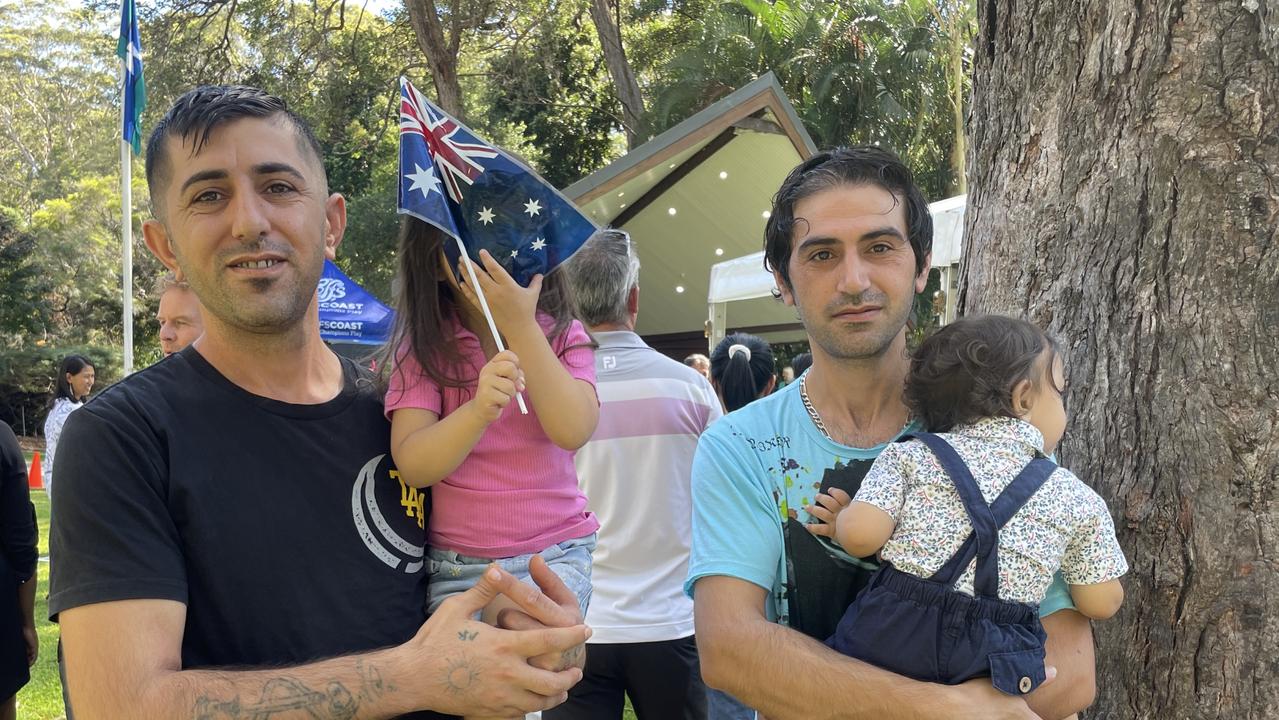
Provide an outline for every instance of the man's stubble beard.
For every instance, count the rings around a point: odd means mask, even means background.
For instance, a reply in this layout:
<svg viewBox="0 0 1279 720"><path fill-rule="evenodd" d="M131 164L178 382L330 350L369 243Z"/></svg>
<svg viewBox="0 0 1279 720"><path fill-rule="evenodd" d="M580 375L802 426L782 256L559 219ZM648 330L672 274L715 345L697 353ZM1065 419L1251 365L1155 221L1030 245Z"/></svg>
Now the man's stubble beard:
<svg viewBox="0 0 1279 720"><path fill-rule="evenodd" d="M819 310L823 323L810 323L803 308L797 304L796 308L801 322L810 338L826 355L836 360L867 360L881 357L890 350L894 342L906 326L913 306L913 298L901 308L893 308L885 301L882 305L882 312L887 316L881 319L884 324L858 332L841 332L836 329L836 321L829 319L828 309L832 306L855 306L863 302L862 297L858 296L846 302L834 303ZM889 312L894 314L887 318Z"/></svg>
<svg viewBox="0 0 1279 720"><path fill-rule="evenodd" d="M306 277L292 276L288 273L277 279L250 280L248 284L257 290L251 293L236 292L215 279L206 286L204 278L184 272L187 281L206 311L222 325L257 335L284 333L298 326L304 319L315 294L323 268L323 258L314 272L306 272ZM284 254L288 263L298 269L298 258L295 252L289 251Z"/></svg>

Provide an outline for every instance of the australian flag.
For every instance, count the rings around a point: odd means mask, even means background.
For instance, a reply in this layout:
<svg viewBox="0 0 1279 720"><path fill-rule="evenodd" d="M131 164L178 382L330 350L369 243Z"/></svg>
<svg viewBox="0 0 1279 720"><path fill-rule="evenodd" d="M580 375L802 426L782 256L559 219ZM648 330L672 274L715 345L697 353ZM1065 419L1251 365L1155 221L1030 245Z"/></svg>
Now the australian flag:
<svg viewBox="0 0 1279 720"><path fill-rule="evenodd" d="M535 274L547 274L568 258L596 231L596 226L554 188L520 162L487 143L426 99L407 79L401 77L399 212L418 218L461 240L472 259L478 262L480 249L485 249L524 287ZM454 242L444 246L455 264L460 258Z"/></svg>

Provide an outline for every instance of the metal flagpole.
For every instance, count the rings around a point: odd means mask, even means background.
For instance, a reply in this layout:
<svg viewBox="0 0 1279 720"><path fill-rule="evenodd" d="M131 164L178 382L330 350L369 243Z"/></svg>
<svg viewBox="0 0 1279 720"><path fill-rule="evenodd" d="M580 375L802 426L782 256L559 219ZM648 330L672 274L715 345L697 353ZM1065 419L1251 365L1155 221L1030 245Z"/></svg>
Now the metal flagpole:
<svg viewBox="0 0 1279 720"><path fill-rule="evenodd" d="M131 161L130 153L132 149L130 143L121 135L122 239L123 326L123 373L127 376L133 372L132 264ZM128 75L128 65L133 58L127 54L121 61L121 78L122 98L127 91ZM122 101L122 129L129 120L127 104Z"/></svg>
<svg viewBox="0 0 1279 720"><path fill-rule="evenodd" d="M505 347L489 308L483 291L480 286L466 248L460 238L454 236L468 273L472 288L474 289L479 300L485 317L495 341L496 346L499 352L506 351ZM528 414L528 410L522 393L516 392L516 398L521 414Z"/></svg>

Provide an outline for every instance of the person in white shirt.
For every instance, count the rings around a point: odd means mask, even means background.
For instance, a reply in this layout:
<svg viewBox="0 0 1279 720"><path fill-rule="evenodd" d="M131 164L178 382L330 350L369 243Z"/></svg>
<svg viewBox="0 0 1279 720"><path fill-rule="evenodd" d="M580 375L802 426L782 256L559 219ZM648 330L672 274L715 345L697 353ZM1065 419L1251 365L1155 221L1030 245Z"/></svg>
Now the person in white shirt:
<svg viewBox="0 0 1279 720"><path fill-rule="evenodd" d="M51 495L53 482L55 454L63 426L70 413L81 407L88 396L95 381L95 368L88 358L78 355L70 355L63 358L56 382L55 394L44 427L46 454L43 470L43 481L45 492Z"/></svg>

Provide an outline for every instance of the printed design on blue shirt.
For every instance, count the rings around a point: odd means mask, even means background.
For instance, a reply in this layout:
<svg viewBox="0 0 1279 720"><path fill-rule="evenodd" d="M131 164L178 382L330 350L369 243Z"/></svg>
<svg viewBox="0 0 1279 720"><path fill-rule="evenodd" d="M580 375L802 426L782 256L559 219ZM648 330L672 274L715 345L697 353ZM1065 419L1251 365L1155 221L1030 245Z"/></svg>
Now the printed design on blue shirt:
<svg viewBox="0 0 1279 720"><path fill-rule="evenodd" d="M822 451L825 457L816 462L800 455L806 450L816 449L811 442L796 441L788 434L749 437L734 427L731 434L757 453L769 477L772 498L783 533L785 580L774 588L774 605L780 622L823 640L831 633L847 605L865 583L868 570L876 567L873 561L859 561L848 556L831 540L811 535L805 524L817 522L805 509L815 503L817 494L837 487L853 497L874 460L855 460Z"/></svg>

